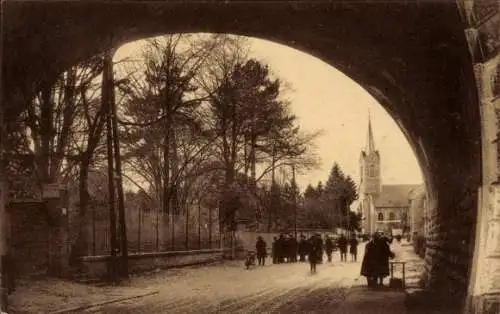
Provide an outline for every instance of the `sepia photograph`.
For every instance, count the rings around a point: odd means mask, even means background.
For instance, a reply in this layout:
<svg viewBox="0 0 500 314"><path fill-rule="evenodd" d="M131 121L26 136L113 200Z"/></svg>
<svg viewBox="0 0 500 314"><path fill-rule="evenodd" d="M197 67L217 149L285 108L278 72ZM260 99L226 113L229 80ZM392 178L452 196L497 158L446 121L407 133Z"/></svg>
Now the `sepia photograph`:
<svg viewBox="0 0 500 314"><path fill-rule="evenodd" d="M500 314L500 0L0 0L0 314L31 313L302 314Z"/></svg>

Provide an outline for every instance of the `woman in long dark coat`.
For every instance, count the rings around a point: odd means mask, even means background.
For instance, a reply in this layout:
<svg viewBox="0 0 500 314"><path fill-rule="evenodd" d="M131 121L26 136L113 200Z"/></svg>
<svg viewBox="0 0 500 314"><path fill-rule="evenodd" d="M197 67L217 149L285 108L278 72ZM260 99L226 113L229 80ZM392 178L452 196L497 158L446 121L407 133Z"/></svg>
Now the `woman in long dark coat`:
<svg viewBox="0 0 500 314"><path fill-rule="evenodd" d="M266 243L260 235L257 239L256 246L257 255L258 261L259 266L264 266L265 264L265 260L267 256L267 245Z"/></svg>
<svg viewBox="0 0 500 314"><path fill-rule="evenodd" d="M355 235L353 235L350 240L349 243L349 249L351 256L351 261L357 262L357 251L358 243L359 243Z"/></svg>
<svg viewBox="0 0 500 314"><path fill-rule="evenodd" d="M310 247L308 258L310 265L310 269L311 273L316 273L316 266L319 261L320 257L320 254L322 254L322 241L320 237L318 241L318 237L317 235L313 235L309 240L310 244L309 249Z"/></svg>
<svg viewBox="0 0 500 314"><path fill-rule="evenodd" d="M377 283L382 286L384 277L389 276L389 259L394 257L393 251L392 253L387 242L377 234L374 234L373 238L366 246L365 253L362 264L361 271L361 275L367 277L368 287L373 287L377 285Z"/></svg>

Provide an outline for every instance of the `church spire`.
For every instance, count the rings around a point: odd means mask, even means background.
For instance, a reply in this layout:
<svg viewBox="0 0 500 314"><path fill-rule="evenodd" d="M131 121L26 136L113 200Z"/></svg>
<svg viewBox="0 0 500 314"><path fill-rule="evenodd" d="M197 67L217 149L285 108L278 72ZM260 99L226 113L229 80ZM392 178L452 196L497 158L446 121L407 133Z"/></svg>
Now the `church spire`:
<svg viewBox="0 0 500 314"><path fill-rule="evenodd" d="M368 121L368 131L367 142L366 153L369 154L375 152L375 145L374 141L372 128L371 123L371 119L370 112L369 110Z"/></svg>

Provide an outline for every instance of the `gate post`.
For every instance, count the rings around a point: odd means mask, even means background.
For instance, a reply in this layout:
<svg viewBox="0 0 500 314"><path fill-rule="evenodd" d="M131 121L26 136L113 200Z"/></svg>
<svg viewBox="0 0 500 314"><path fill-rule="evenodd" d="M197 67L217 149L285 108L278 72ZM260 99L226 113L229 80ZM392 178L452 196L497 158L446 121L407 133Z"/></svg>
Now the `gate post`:
<svg viewBox="0 0 500 314"><path fill-rule="evenodd" d="M48 184L43 187L43 199L46 207L49 224L49 262L48 269L49 275L60 277L65 277L70 273L69 258L71 248L69 234L69 215L68 208L69 202L67 189L62 187L58 184Z"/></svg>

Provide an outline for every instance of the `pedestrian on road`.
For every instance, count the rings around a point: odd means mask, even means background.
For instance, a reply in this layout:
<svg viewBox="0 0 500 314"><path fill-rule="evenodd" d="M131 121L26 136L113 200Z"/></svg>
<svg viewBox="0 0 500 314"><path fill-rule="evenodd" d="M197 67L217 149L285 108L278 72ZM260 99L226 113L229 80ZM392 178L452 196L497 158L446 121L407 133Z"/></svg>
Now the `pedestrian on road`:
<svg viewBox="0 0 500 314"><path fill-rule="evenodd" d="M291 251L290 253L292 262L297 262L298 244L297 240L295 236L291 236Z"/></svg>
<svg viewBox="0 0 500 314"><path fill-rule="evenodd" d="M338 240L338 244L340 252L341 262L343 261L347 261L347 246L348 242L347 239L343 233Z"/></svg>
<svg viewBox="0 0 500 314"><path fill-rule="evenodd" d="M300 239L300 240L298 244L298 253L300 258L300 262L305 262L305 258L307 254L308 250L308 244L305 236L301 234Z"/></svg>
<svg viewBox="0 0 500 314"><path fill-rule="evenodd" d="M350 253L351 257L351 261L357 262L357 248L359 243L355 235L353 235L349 242L350 247L349 248Z"/></svg>
<svg viewBox="0 0 500 314"><path fill-rule="evenodd" d="M331 238L327 235L325 237L325 254L326 252L328 262L332 262L333 244L333 242Z"/></svg>
<svg viewBox="0 0 500 314"><path fill-rule="evenodd" d="M361 275L367 278L368 287L383 286L383 279L389 275L389 258L394 258L394 253L390 249L389 245L386 240L377 233L375 233L371 241L366 246L365 253L362 264L361 271Z"/></svg>
<svg viewBox="0 0 500 314"><path fill-rule="evenodd" d="M280 234L279 238L278 238L276 247L277 255L277 263L280 264L284 262L285 252L285 239L283 234Z"/></svg>
<svg viewBox="0 0 500 314"><path fill-rule="evenodd" d="M256 246L256 248L258 263L259 266L265 266L265 260L267 256L267 245L266 243L260 235L257 239Z"/></svg>
<svg viewBox="0 0 500 314"><path fill-rule="evenodd" d="M309 257L310 269L311 273L316 273L316 266L319 260L319 257L322 255L323 251L322 244L321 246L322 241L321 237L318 235L314 235L309 239L310 241L310 248Z"/></svg>
<svg viewBox="0 0 500 314"><path fill-rule="evenodd" d="M286 264L291 262L291 257L292 241L291 237L288 233L285 237L283 248L284 248L284 256Z"/></svg>

